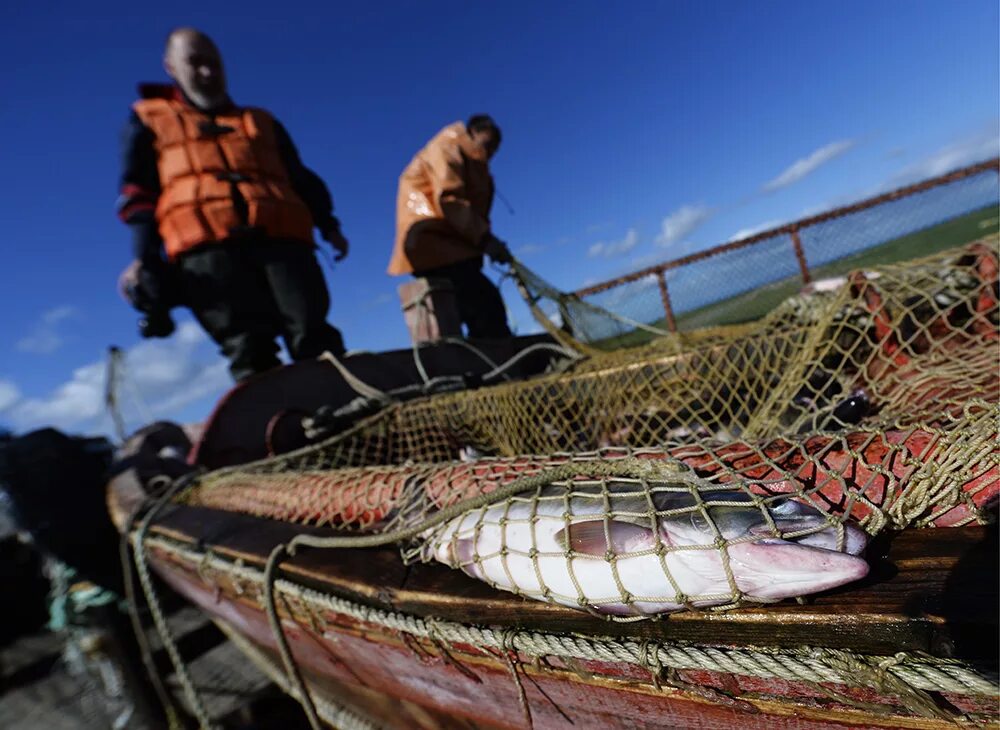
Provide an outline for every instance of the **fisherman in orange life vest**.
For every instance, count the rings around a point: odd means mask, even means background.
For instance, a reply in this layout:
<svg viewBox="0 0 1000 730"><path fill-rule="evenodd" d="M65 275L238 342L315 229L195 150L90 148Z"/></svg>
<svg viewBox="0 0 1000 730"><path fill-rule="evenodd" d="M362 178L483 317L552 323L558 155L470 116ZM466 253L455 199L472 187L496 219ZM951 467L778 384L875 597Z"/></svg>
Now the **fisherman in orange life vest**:
<svg viewBox="0 0 1000 730"><path fill-rule="evenodd" d="M501 143L501 131L493 119L485 115L475 115L465 123L456 122L442 129L412 160L400 176L397 198L397 219L395 246L388 268L388 274L447 279L453 286L459 315L471 338L507 338L511 335L502 298L497 288L481 271L484 254L499 263L510 263L511 256L506 244L491 233L490 212L494 195L494 186L488 164Z"/></svg>
<svg viewBox="0 0 1000 730"><path fill-rule="evenodd" d="M340 332L326 321L330 300L323 274L314 254L313 226L343 259L348 251L326 184L303 164L285 128L263 109L236 106L229 98L220 53L211 38L193 28L180 28L169 34L163 63L174 85L143 85L123 134L123 167L118 213L132 231L134 260L119 280L124 295L147 317L141 326L143 336L166 337L173 331L170 307L187 305L230 362L231 375L238 381L280 365L276 336L281 336L293 360L311 359L327 351L340 356L345 350Z"/></svg>

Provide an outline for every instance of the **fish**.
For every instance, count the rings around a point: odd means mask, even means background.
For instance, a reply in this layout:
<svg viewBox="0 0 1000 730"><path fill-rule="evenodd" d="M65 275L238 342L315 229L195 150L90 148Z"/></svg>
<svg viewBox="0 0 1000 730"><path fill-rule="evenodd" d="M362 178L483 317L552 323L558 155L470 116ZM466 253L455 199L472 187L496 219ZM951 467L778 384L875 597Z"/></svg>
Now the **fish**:
<svg viewBox="0 0 1000 730"><path fill-rule="evenodd" d="M424 533L424 559L438 561L498 588L535 599L612 616L647 616L686 609L731 604L738 593L747 601L772 602L834 588L863 578L870 569L862 554L868 539L864 531L797 500L784 497L762 498L720 484L700 491L687 482L643 485L632 482L610 481L604 486L598 483L551 485L467 512ZM725 567L728 561L732 583Z"/></svg>

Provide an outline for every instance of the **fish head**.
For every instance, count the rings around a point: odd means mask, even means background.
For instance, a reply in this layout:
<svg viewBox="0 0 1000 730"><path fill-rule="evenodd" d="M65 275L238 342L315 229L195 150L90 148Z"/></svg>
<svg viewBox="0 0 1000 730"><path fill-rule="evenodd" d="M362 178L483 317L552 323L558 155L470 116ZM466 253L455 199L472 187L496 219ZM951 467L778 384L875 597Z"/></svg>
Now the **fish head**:
<svg viewBox="0 0 1000 730"><path fill-rule="evenodd" d="M665 542L677 545L710 545L723 538L730 568L739 589L749 596L762 599L777 599L810 594L856 581L868 574L869 566L860 555L867 543L867 535L853 524L836 521L812 506L787 498L756 503L747 493L734 491L702 494L703 505L693 505L690 511L662 518L660 526Z"/></svg>
<svg viewBox="0 0 1000 730"><path fill-rule="evenodd" d="M859 580L868 574L869 564L861 557L847 553L778 539L767 539L762 541L730 544L727 548L729 564L737 586L747 597L773 600L806 595L830 589Z"/></svg>
<svg viewBox="0 0 1000 730"><path fill-rule="evenodd" d="M752 542L754 537L761 540L778 539L819 548L859 555L867 544L867 534L851 523L838 520L808 504L787 497L756 499L745 492L732 490L702 493L699 505L692 497L671 495L670 500L656 499L657 507L661 512L674 511L661 517L660 526L667 541L674 544L712 544L718 536L727 541Z"/></svg>

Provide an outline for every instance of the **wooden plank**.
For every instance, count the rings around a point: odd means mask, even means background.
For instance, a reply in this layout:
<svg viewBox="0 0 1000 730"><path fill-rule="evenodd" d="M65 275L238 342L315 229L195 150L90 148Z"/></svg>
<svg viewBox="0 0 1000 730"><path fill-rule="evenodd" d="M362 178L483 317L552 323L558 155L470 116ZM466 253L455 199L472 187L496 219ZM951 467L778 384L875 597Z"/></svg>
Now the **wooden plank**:
<svg viewBox="0 0 1000 730"><path fill-rule="evenodd" d="M867 554L873 570L864 581L809 598L802 606L792 601L766 607L749 607L721 613L681 612L650 621L617 623L574 610L530 600L496 590L457 571L435 564L403 565L396 547L356 550L304 550L281 567L286 574L311 587L382 608L452 620L562 632L636 637L720 645L823 646L876 654L921 650L937 656L994 661L997 632L997 545L995 528L966 527L904 531L874 540ZM300 533L331 534L324 530L202 508L179 506L170 509L153 531L202 549L209 547L217 554L262 567L272 548Z"/></svg>

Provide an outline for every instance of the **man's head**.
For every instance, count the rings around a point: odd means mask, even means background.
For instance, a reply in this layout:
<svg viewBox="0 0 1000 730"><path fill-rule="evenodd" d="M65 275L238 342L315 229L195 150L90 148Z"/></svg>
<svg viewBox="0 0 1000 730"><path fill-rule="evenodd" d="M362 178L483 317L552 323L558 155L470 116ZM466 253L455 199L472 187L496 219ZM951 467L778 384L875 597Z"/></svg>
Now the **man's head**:
<svg viewBox="0 0 1000 730"><path fill-rule="evenodd" d="M178 28L171 32L166 43L164 58L164 67L168 74L191 101L200 108L208 110L221 106L228 101L226 82L221 56L216 45L207 35L193 28Z"/></svg>
<svg viewBox="0 0 1000 730"><path fill-rule="evenodd" d="M474 142L486 152L488 158L492 158L499 147L502 139L501 131L496 123L490 116L479 114L471 117L466 124L466 128Z"/></svg>

